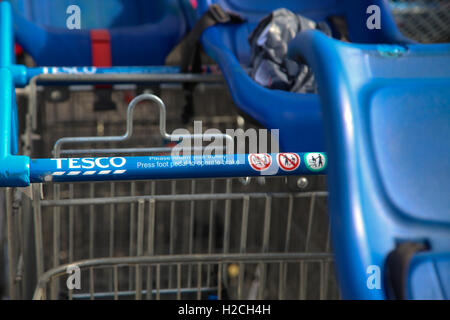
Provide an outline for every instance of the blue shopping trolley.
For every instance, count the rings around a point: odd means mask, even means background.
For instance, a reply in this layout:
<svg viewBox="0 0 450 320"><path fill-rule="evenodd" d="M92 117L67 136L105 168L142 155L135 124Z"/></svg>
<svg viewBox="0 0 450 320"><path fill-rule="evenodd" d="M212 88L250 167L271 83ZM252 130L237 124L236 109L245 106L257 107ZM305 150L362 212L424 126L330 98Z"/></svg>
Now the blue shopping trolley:
<svg viewBox="0 0 450 320"><path fill-rule="evenodd" d="M14 2L15 12L7 1L0 2L0 64L1 118L0 183L5 189L8 264L8 298L129 299L195 298L199 299L234 298L339 298L333 275L325 204L327 193L322 188L305 190L315 177L322 182L328 166L326 152L261 153L217 156L195 155L176 158L162 155L173 151L168 147L147 147L152 142L160 143L175 137L165 129L176 119L162 100L147 92L124 105L124 99L118 99L117 109L95 114L82 101L91 94L82 87L69 94L84 98L80 101L41 103L38 90L48 85L164 83L201 82L214 86L223 82L220 75L181 73L179 67L138 65L159 64L171 41L175 25L163 30L171 34L160 47L143 45L142 52L127 53L124 47L112 54L112 67L93 66L86 34L75 31L71 35L84 43L80 56L65 55L54 57L72 46L52 49L65 32L47 26L60 26L63 22L34 17L25 10L32 2ZM31 68L15 64L13 53L13 22L36 32L35 40L21 34L21 41L39 65ZM224 115L209 112L202 120L212 127L245 128L241 117L232 114L228 104ZM75 266L80 268L82 280L80 291L66 287L66 273L60 271ZM23 132L19 139L15 94L28 97L28 110L20 110L25 116ZM164 2L168 7L158 7L162 2L137 1L133 4L160 9L171 18L180 15L171 2ZM86 129L85 124L104 135L69 137ZM34 139L47 147L55 143L52 156L49 148L37 156ZM139 135L145 146L122 145ZM49 36L51 47L42 46L42 38ZM227 135L205 135L201 137L229 139ZM124 124L113 134L106 134L119 123ZM112 94L121 96L123 90L117 87ZM221 101L214 101L212 94L213 112ZM85 149L67 147L84 143ZM147 48L149 54L143 63L141 59ZM45 2L45 9L53 8L53 3ZM152 49L162 53L151 57ZM176 26L183 28L183 21L177 21ZM315 231L319 226L325 236ZM172 92L167 101L177 96ZM306 214L299 216L293 214L300 211ZM116 29L111 29L112 40Z"/></svg>
<svg viewBox="0 0 450 320"><path fill-rule="evenodd" d="M312 67L317 77L324 117L327 146L330 156L329 179L331 228L340 286L344 297L352 299L448 299L450 291L450 204L448 195L450 191L450 126L450 44L372 45L352 44L336 41L316 32L305 32L292 41L289 50L292 57L305 58ZM378 283L370 282L377 276Z"/></svg>
<svg viewBox="0 0 450 320"><path fill-rule="evenodd" d="M99 62L106 62L105 57L108 51L110 56L109 61L111 66L130 66L163 65L167 55L178 42L189 28L191 7L184 0L162 1L46 1L12 0L15 40L31 55L38 66L89 66ZM70 29L66 22L74 12L78 12L80 21L80 29ZM97 53L95 49L100 46L106 47ZM76 7L79 12L67 8Z"/></svg>
<svg viewBox="0 0 450 320"><path fill-rule="evenodd" d="M297 180L296 192L233 193L230 177L247 177L241 182L244 187L250 177L316 175L330 174L331 225L341 291L344 298L376 299L393 298L448 298L448 292L448 174L448 140L448 45L414 46L399 34L383 1L376 2L382 9L382 29L362 32L359 14L364 15L366 2L342 2L304 3L287 2L286 6L311 18L321 20L332 14L346 15L351 42L382 43L382 45L346 44L313 32L302 33L292 44L291 55L306 58L317 76L320 95L289 93L261 88L247 76L241 65L248 60L246 37L262 15L276 7L251 1L245 5L232 1L222 1L223 8L241 13L248 20L241 25L215 25L204 32L202 42L206 52L218 62L237 105L267 128L281 129L280 142L283 153L265 153L216 156L200 155L173 157L147 155L153 152L172 152L170 148L147 148L64 149L67 143L114 144L129 140L133 132L133 111L136 105L150 101L159 108L158 133L165 139L175 138L165 130L166 108L161 99L151 94L138 95L127 107L125 134L61 138L55 143L53 158L33 158L25 147L25 155L20 155L15 88L28 85L36 92L36 85L50 83L130 83L219 81L200 74L179 74L179 68L126 66L92 69L88 53L80 65L27 68L13 63L13 15L9 2L0 2L0 96L1 102L0 185L6 187L10 297L19 297L17 279L34 277L23 271L30 258L24 254L27 244L18 213L22 199L10 187L22 187L32 199L25 206L32 207L34 234L35 298L107 298L134 297L161 298L162 293L174 297L223 298L230 294L232 298L309 297L306 288L310 280L318 279L307 287L317 288L317 297L326 299L332 255L329 250L326 227L315 233L316 199L327 196L326 191L298 192L307 182L304 177ZM196 256L194 239L206 226L196 226L195 207L202 201L209 204L208 249ZM78 294L71 289L63 291L65 269L73 265L82 268L88 291ZM117 246L115 218L119 207L127 216L129 247ZM171 181L169 194L158 193L155 180L192 179L189 191L177 195L177 184ZM31 96L23 145L30 145L36 120L36 96ZM217 184L212 183L200 194L195 194L197 178L226 178L224 192L215 192ZM99 226L108 226L108 246L99 254L96 216L103 216ZM219 241L211 236L217 206L224 209ZM175 204L189 201L188 218L177 225ZM271 218L274 199L280 199L280 216L286 215L286 225ZM286 229L286 238L270 244L273 234L272 222ZM157 233L155 218L167 225L170 237ZM309 200L305 215L293 215L297 208L305 198ZM101 292L96 287L94 274L106 270L102 275ZM435 166L417 155L417 149L436 160ZM149 194L142 194L136 184L140 180L152 180L141 188ZM330 159L323 149L322 120ZM108 191L98 189L94 183L109 182ZM243 213L237 221L231 214L232 207ZM18 242L13 238L15 216L17 218ZM145 156L122 156L120 153L143 152ZM256 208L257 216L249 220L249 207ZM317 244L316 234L326 239L324 247ZM216 134L207 138L230 139L226 134ZM224 243L218 252L213 250L214 241ZM201 2L198 11L203 12L209 2ZM117 183L131 183L117 192ZM81 246L77 246L76 230L80 231ZM251 222L263 229L250 231ZM290 232L304 225L306 232ZM178 256L176 248L178 241L183 248ZM155 212L162 207L163 218ZM244 278L251 273L253 281ZM124 277L122 267L128 268ZM307 267L315 263L319 268Z"/></svg>
<svg viewBox="0 0 450 320"><path fill-rule="evenodd" d="M218 24L208 28L202 34L201 43L206 53L218 63L228 85L234 101L238 107L265 127L271 129L284 128L280 132L280 143L282 150L287 151L293 150L302 151L321 150L324 146L322 116L318 95L313 94L300 94L278 90L270 90L259 85L250 78L245 70L245 66L249 64L251 50L248 41L249 35L263 17L278 8L286 8L316 21L324 21L331 16L343 16L347 24L349 41L359 43L406 43L411 41L401 35L394 22L386 1L360 1L356 0L342 1L262 1L204 0L199 2L199 16L207 11L209 6L213 4L218 4L226 11L237 13L247 21L242 23L232 24ZM381 12L380 16L383 28L370 30L366 28L367 10L368 5L378 5Z"/></svg>

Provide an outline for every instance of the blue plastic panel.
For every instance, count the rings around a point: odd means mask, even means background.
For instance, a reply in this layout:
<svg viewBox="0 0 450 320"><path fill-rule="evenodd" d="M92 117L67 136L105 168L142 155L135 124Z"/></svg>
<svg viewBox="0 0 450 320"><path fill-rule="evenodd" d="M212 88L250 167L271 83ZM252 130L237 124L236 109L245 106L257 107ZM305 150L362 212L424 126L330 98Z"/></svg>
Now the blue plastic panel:
<svg viewBox="0 0 450 320"><path fill-rule="evenodd" d="M443 299L447 300L450 299L450 253L433 254L427 253L421 253L413 257L409 269L408 280L408 291L410 299Z"/></svg>
<svg viewBox="0 0 450 320"><path fill-rule="evenodd" d="M39 66L87 66L92 64L91 54L90 29L109 29L111 37L112 64L116 66L157 65L164 64L165 57L186 32L188 27L185 15L186 7L183 0L152 1L142 0L130 0L126 1L116 0L10 0L14 8L15 38L33 58ZM81 30L69 30L66 26L66 19L70 16L66 12L68 5L79 5L81 12Z"/></svg>
<svg viewBox="0 0 450 320"><path fill-rule="evenodd" d="M82 25L82 29L91 29L112 28L136 26L151 23L156 23L163 18L169 8L167 8L163 1L129 0L125 1L121 0L60 0L12 0L13 9L20 13L29 20L41 26L66 29L66 20L69 15L65 13L70 5L76 5L81 9Z"/></svg>
<svg viewBox="0 0 450 320"><path fill-rule="evenodd" d="M254 15L265 15L269 12L276 10L278 8L287 8L292 11L297 12L324 12L336 7L339 1L337 0L308 1L298 1L286 0L272 1L250 0L243 1L237 0L221 0L216 2L226 9L243 14L247 17L251 18Z"/></svg>
<svg viewBox="0 0 450 320"><path fill-rule="evenodd" d="M370 96L371 102L371 116L370 123L375 154L382 184L391 201L405 214L414 218L431 221L450 223L450 199L449 190L445 187L450 179L449 161L450 157L450 149L448 144L441 141L450 141L449 119L450 111L450 86L448 81L442 81L428 82L424 79L421 83L402 84L398 80L398 84L378 89Z"/></svg>
<svg viewBox="0 0 450 320"><path fill-rule="evenodd" d="M370 288L367 284L369 267L378 265L383 275L385 259L399 241L418 241L427 244L430 249L429 254L442 254L450 251L450 227L448 197L450 193L450 141L449 137L450 125L450 44L428 45L360 45L345 43L329 38L318 32L308 31L301 34L291 42L289 53L294 58L304 57L312 67L318 83L325 124L325 132L330 162L328 173L330 218L333 248L336 255L337 272L343 297L354 299L383 299L387 296L384 288Z"/></svg>
<svg viewBox="0 0 450 320"><path fill-rule="evenodd" d="M0 3L0 63L0 67L7 67L14 63L13 42L13 32L12 25L13 27L11 8L8 3Z"/></svg>

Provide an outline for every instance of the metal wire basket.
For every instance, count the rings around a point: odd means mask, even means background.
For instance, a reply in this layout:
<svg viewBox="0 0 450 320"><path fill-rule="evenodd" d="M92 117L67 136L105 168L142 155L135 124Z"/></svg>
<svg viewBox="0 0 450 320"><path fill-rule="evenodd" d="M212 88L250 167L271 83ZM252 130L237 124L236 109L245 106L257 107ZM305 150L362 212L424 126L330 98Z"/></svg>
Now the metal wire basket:
<svg viewBox="0 0 450 320"><path fill-rule="evenodd" d="M8 188L6 194L9 284L9 298L60 299L280 299L334 299L339 297L333 270L333 258L330 250L324 176L311 177L275 177L107 182L85 183L55 183L35 184L26 197L21 190ZM34 156L47 156L56 140L63 136L113 135L124 132L127 96L143 88L114 88L112 99L116 105L115 110L96 112L92 110L94 95L89 87L70 87L69 99L60 102L54 101L53 88L32 86L29 90L29 109L24 121L24 149ZM199 85L193 96L197 107L195 119L202 119L205 126L219 128L245 128L250 125L233 110L231 99L221 84ZM127 143L127 154L133 154L138 148L164 144L159 133L158 114L141 108L134 115L134 138ZM182 126L179 107L183 102L183 93L178 86L164 86L156 88L168 106L166 119L169 129ZM68 266L80 269L81 289L67 289ZM97 149L119 147L117 143L94 144ZM94 154L93 145L87 144L90 154Z"/></svg>
<svg viewBox="0 0 450 320"><path fill-rule="evenodd" d="M446 0L391 0L390 3L395 20L401 32L406 36L419 42L423 43L450 42L450 2Z"/></svg>

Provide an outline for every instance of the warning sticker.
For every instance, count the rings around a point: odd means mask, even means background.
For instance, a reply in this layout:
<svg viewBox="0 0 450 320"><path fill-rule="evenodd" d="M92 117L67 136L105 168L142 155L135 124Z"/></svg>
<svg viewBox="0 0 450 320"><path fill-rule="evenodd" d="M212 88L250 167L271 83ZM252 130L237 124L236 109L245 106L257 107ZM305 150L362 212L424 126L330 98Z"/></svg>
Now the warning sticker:
<svg viewBox="0 0 450 320"><path fill-rule="evenodd" d="M261 153L259 154L249 154L248 159L250 165L253 169L257 171L261 171L265 170L269 168L272 162L272 159L270 155L265 153Z"/></svg>
<svg viewBox="0 0 450 320"><path fill-rule="evenodd" d="M327 161L325 154L321 153L308 153L306 154L305 155L305 163L308 169L312 171L320 171L324 169L326 167Z"/></svg>
<svg viewBox="0 0 450 320"><path fill-rule="evenodd" d="M298 168L300 164L300 157L295 153L279 153L277 156L277 161L281 169L285 171L292 171Z"/></svg>

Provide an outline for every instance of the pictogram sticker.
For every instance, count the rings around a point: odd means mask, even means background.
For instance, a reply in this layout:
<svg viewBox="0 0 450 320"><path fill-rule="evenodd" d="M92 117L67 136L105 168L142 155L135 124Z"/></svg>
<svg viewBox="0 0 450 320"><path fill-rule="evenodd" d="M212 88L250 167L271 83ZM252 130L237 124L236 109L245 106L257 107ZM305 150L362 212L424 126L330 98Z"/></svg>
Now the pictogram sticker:
<svg viewBox="0 0 450 320"><path fill-rule="evenodd" d="M321 153L309 153L305 154L305 163L308 169L312 171L320 171L324 169L326 167L327 163L327 158L325 154Z"/></svg>
<svg viewBox="0 0 450 320"><path fill-rule="evenodd" d="M300 157L295 153L279 153L277 156L277 161L281 169L285 171L292 171L298 168L300 164Z"/></svg>
<svg viewBox="0 0 450 320"><path fill-rule="evenodd" d="M249 154L248 159L250 165L253 169L257 171L261 171L265 170L269 168L272 162L272 159L270 155L265 153L260 153L258 154Z"/></svg>

